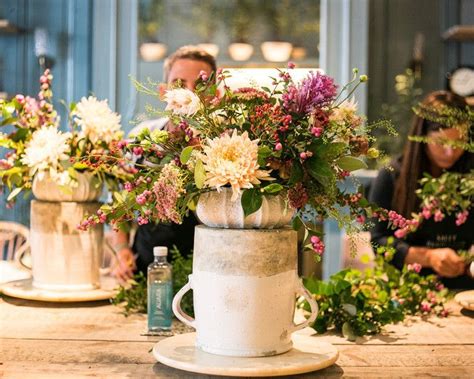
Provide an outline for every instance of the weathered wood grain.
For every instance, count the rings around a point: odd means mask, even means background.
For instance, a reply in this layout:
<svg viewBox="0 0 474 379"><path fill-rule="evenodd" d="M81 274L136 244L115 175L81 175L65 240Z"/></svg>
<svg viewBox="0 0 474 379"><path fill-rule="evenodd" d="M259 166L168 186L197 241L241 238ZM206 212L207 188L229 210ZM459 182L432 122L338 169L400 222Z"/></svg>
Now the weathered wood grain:
<svg viewBox="0 0 474 379"><path fill-rule="evenodd" d="M134 378L147 379L151 378L158 379L216 379L215 376L188 373L161 365L160 363L139 365L135 364L64 364L40 364L28 362L9 362L0 367L0 374L3 378L34 379L92 378ZM439 367L435 366L423 367L384 367L383 369L370 367L342 367L337 364L320 371L292 377L296 379L337 378L345 377L352 378L378 378L397 377L402 378L415 377L428 378L432 377L457 378L471 378L474 371L474 365L462 367ZM227 379L232 377L217 377Z"/></svg>
<svg viewBox="0 0 474 379"><path fill-rule="evenodd" d="M84 341L41 340L11 339L2 339L3 351L2 358L4 362L24 361L50 363L138 364L154 363L155 360L150 351L156 342ZM344 367L422 367L426 366L451 367L460 367L474 365L474 345L415 346L411 345L354 345L338 345L340 356L337 362Z"/></svg>
<svg viewBox="0 0 474 379"><path fill-rule="evenodd" d="M17 378L109 377L118 378L211 378L210 376L193 374L169 368L157 363L151 353L152 346L163 337L152 337L139 335L146 329L146 317L142 315L123 316L118 308L107 303L59 304L33 302L8 298L0 299L0 362L0 377ZM297 376L297 378L338 377L399 377L418 376L471 377L474 370L474 312L465 312L452 303L453 315L445 319L432 318L424 321L414 319L404 324L388 326L382 335L358 339L357 343L352 343L336 335L327 334L316 338L335 344L340 352L337 364L320 372Z"/></svg>

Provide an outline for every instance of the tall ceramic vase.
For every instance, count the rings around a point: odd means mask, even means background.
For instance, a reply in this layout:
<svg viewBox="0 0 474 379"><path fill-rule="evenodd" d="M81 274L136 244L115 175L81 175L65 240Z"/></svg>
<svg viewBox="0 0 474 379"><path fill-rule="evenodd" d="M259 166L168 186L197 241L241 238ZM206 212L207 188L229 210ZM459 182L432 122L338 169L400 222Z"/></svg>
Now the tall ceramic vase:
<svg viewBox="0 0 474 379"><path fill-rule="evenodd" d="M279 228L266 222L265 229L239 228L228 228L230 210L221 208L219 214L226 215L218 227L198 226L195 230L193 272L188 282L176 295L173 301L173 309L177 317L186 324L195 328L197 334L196 345L205 352L221 355L254 357L276 355L290 350L292 346L291 337L292 333L307 326L315 320L318 308L316 302L304 287L297 273L297 233L287 226ZM311 317L301 324L293 323L296 295L303 295L311 306ZM180 306L182 296L192 288L193 292L195 319L184 313ZM200 213L198 205L198 218L202 220L208 217ZM274 219L281 219L281 215L276 215ZM260 218L267 219L266 213Z"/></svg>
<svg viewBox="0 0 474 379"><path fill-rule="evenodd" d="M97 225L87 231L78 231L77 226L87 215L95 214L101 204L96 201L102 191L92 186L88 175L80 175L78 185L70 191L65 192L48 178L42 181L35 180L32 191L37 199L31 202L31 226L30 230L33 282L34 287L47 290L68 291L79 291L95 289L100 287L100 266L102 261L103 247L103 225Z"/></svg>

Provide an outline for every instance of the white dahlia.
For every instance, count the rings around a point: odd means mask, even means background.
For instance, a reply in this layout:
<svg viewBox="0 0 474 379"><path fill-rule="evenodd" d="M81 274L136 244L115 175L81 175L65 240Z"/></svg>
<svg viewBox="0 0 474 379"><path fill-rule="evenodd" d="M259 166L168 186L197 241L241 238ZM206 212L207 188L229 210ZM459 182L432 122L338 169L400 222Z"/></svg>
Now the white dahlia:
<svg viewBox="0 0 474 379"><path fill-rule="evenodd" d="M258 157L258 140L251 141L246 131L240 136L235 129L232 135L227 134L213 139L208 139L201 155L206 173L206 179L205 184L218 190L223 186L230 184L233 192L231 200L233 201L237 200L241 190L245 188L251 188L259 184L261 180L274 180L269 174L271 170L261 170L257 161Z"/></svg>
<svg viewBox="0 0 474 379"><path fill-rule="evenodd" d="M110 109L106 100L99 101L94 97L90 96L87 98L83 97L72 113L76 123L81 127L80 138L86 137L94 144L100 141L109 143L122 137L122 133L120 129L121 116Z"/></svg>
<svg viewBox="0 0 474 379"><path fill-rule="evenodd" d="M197 112L201 108L201 103L199 97L193 92L188 89L182 88L179 88L167 91L164 96L164 99L167 103L165 110L171 110L174 114L191 116Z"/></svg>
<svg viewBox="0 0 474 379"><path fill-rule="evenodd" d="M71 133L63 133L54 126L44 126L32 133L32 138L27 142L24 154L21 159L21 162L30 168L30 174L33 175L38 172L41 174L48 169L53 176L61 169L60 162L69 158L70 147L67 140L71 137Z"/></svg>

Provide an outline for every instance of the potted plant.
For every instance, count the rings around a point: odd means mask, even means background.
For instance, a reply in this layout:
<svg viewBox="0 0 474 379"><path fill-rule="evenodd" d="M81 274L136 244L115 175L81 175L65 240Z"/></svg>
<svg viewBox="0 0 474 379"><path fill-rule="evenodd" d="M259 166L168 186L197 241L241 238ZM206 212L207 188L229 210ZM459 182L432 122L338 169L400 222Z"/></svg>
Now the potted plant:
<svg viewBox="0 0 474 379"><path fill-rule="evenodd" d="M145 129L132 139L123 144L125 153L136 161L136 174L114 198L113 202L101 207L101 215L88 218L81 224L85 228L98 222L110 222L118 227L134 219L140 224L152 222L181 222L188 212L197 211L197 215L206 226L197 226L195 233L193 272L189 282L177 296L174 303L175 315L185 322L198 328L198 345L205 351L221 354L245 356L282 353L291 347L291 332L303 326L292 324L295 294L305 295L312 307L312 315L305 325L316 317L317 307L297 277L296 262L296 232L283 226L292 219L293 229L306 229L306 247L319 259L324 250L321 231L315 230L305 217L309 206L320 218L335 217L350 233L362 230L366 216L373 216L375 208L360 193L346 193L343 184L355 169L365 168L364 157L376 157L378 152L367 135L368 128L353 102L347 100L358 85L368 79L355 71L353 80L341 90L346 96L337 94L337 87L332 78L319 72L312 72L300 83L293 82L290 73L294 65L289 63L290 70L278 70L271 88L240 88L232 91L226 84L229 74L219 69L216 78L202 74L195 92L182 88L169 89L165 95L166 113L176 127L170 131ZM180 311L179 302L182 294L190 288L194 289L195 321ZM273 314L282 315L277 324L266 321ZM377 209L378 215L388 218L386 210ZM348 213L341 213L340 207L348 207ZM274 294L275 287L279 289L281 296Z"/></svg>
<svg viewBox="0 0 474 379"><path fill-rule="evenodd" d="M53 77L48 69L40 78L40 91L37 98L17 94L11 101L0 100L1 126L9 128L10 134L0 133L0 146L8 150L0 164L1 184L10 190L7 200L12 205L20 193L32 191L36 198L31 207L31 247L34 285L47 289L90 289L99 286L99 268L101 260L103 228L100 224L82 236L75 228L86 214L97 211L100 205L97 201L102 192L103 182L111 189L116 188L120 180L125 180L128 176L126 169L118 166L106 170L99 164L103 156L113 156L117 151L117 144L123 135L120 124L120 116L111 110L106 101L99 101L94 97L82 98L80 102L69 105L69 131L60 130L60 119L53 105L51 86Z"/></svg>

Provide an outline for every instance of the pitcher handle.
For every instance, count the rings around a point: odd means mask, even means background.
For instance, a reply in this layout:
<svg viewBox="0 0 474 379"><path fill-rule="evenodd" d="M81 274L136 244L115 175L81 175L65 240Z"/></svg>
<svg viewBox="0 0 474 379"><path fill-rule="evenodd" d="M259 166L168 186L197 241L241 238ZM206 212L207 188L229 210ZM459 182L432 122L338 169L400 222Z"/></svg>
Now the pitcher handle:
<svg viewBox="0 0 474 379"><path fill-rule="evenodd" d="M176 317L182 322L187 325L191 327L196 328L195 323L196 325L195 319L190 316L183 311L181 307L181 302L182 298L185 294L187 292L192 288L192 275L188 275L188 281L185 286L182 287L173 298L172 309Z"/></svg>
<svg viewBox="0 0 474 379"><path fill-rule="evenodd" d="M319 310L318 304L317 303L309 292L304 286L301 279L297 278L296 290L296 294L302 295L309 304L311 309L311 313L310 317L303 322L299 324L293 323L293 328L290 332L294 332L302 329L308 326L315 321Z"/></svg>

